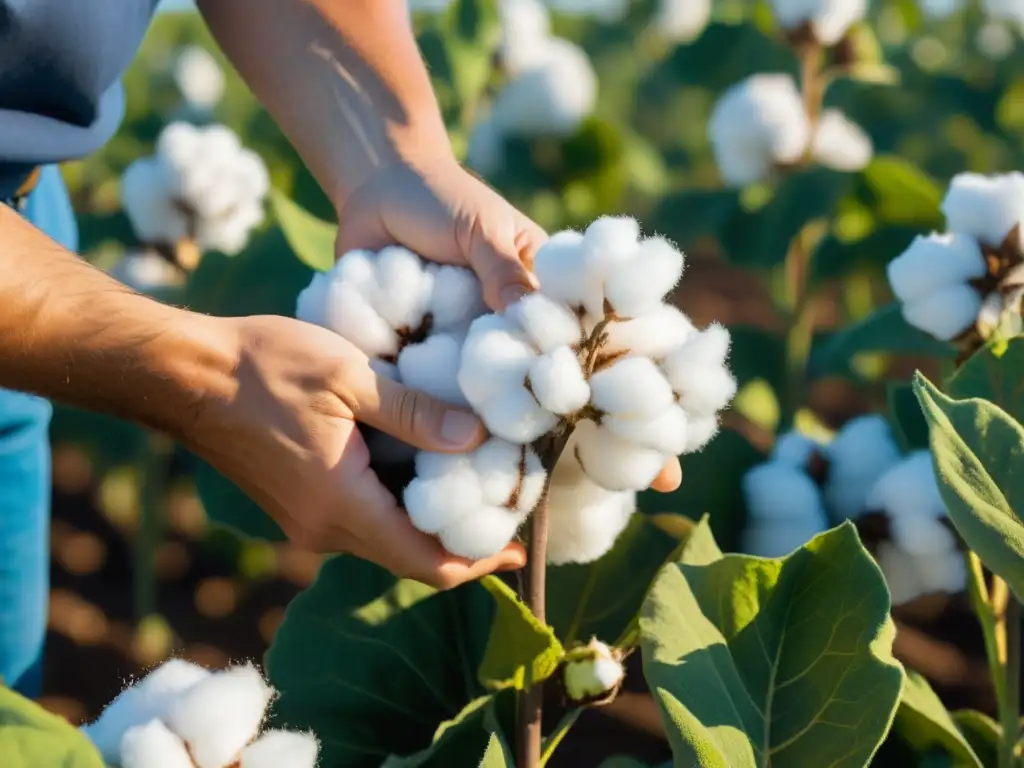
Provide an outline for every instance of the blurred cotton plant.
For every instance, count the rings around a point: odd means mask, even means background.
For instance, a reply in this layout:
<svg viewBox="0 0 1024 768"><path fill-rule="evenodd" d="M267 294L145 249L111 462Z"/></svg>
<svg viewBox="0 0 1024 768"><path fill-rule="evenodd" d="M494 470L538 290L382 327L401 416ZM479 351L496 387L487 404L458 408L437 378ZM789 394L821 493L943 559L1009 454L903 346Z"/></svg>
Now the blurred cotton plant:
<svg viewBox="0 0 1024 768"><path fill-rule="evenodd" d="M239 138L231 129L219 124L199 127L183 122L168 124L158 137L155 155L138 160L126 169L121 181L122 204L137 237L144 244L173 255L174 260L185 269L194 269L202 252L212 249L233 256L244 248L252 232L264 219L264 201L269 189L268 170L259 155L241 145Z"/></svg>
<svg viewBox="0 0 1024 768"><path fill-rule="evenodd" d="M128 687L106 707L96 721L81 728L96 746L104 760L121 768L315 768L319 751L318 741L310 734L277 730L261 731L267 708L275 693L255 667L247 664L214 673L184 660L170 660Z"/></svg>
<svg viewBox="0 0 1024 768"><path fill-rule="evenodd" d="M223 95L225 84L224 74L217 62L209 52L200 46L190 46L185 48L177 55L173 67L174 82L185 101L191 107L201 110L210 110L219 103Z"/></svg>
<svg viewBox="0 0 1024 768"><path fill-rule="evenodd" d="M948 232L917 236L905 251L888 264L887 273L891 288L902 304L902 311L906 321L943 341L954 341L964 355L972 352L1002 326L1005 332L1015 334L1021 331L1021 302L1024 295L1024 247L1022 243L1022 221L1024 217L1024 174L1014 172L992 176L966 173L953 177L942 206Z"/></svg>

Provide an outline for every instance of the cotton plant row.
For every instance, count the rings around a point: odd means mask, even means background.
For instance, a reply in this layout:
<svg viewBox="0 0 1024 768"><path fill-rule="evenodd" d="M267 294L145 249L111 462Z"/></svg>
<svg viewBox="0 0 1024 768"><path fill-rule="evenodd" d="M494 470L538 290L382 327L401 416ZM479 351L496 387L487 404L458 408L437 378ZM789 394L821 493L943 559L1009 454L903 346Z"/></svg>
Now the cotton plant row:
<svg viewBox="0 0 1024 768"><path fill-rule="evenodd" d="M121 181L121 197L125 212L138 239L146 245L173 249L188 245L200 251L216 250L229 255L237 254L244 248L252 232L264 219L264 201L269 189L269 175L264 162L255 152L242 146L238 136L226 126L216 124L200 127L184 122L172 122L159 134L154 155L137 160L126 169Z"/></svg>
<svg viewBox="0 0 1024 768"><path fill-rule="evenodd" d="M750 520L743 534L743 551L759 556L782 557L837 523L848 519L877 531L880 526L884 534L875 545L875 556L887 580L894 606L927 594L960 592L966 585L966 572L959 542L948 524L946 507L941 497L929 450L919 450L901 454L887 421L881 415L871 414L850 419L829 442L820 442L796 431L781 435L767 461L750 470L741 481Z"/></svg>
<svg viewBox="0 0 1024 768"><path fill-rule="evenodd" d="M215 672L176 658L163 664L138 681L130 685L107 706L96 721L81 727L108 765L120 768L315 768L319 751L318 741L311 734L281 730L261 731L267 708L276 693L254 666L244 665Z"/></svg>
<svg viewBox="0 0 1024 768"><path fill-rule="evenodd" d="M609 550L635 509L635 492L649 486L669 458L701 449L718 431L718 414L734 396L737 387L725 364L731 338L719 324L698 331L684 314L664 301L682 276L684 256L666 239L642 237L636 220L626 217L601 217L583 232L565 231L553 235L537 252L534 265L540 288L499 313L485 312L477 279L463 268L430 264L401 247L345 253L330 272L317 274L298 298L296 317L331 329L362 349L380 374L454 404L471 407L486 425L491 438L467 456L421 452L412 457L416 472L402 498L415 527L438 538L448 551L474 560L493 554L509 543L548 490L549 563L590 562ZM371 441L371 453L386 461L408 461L412 449Z"/></svg>
<svg viewBox="0 0 1024 768"><path fill-rule="evenodd" d="M905 251L890 262L887 268L888 280L894 294L901 303L903 316L908 323L943 341L953 341L969 352L994 331L1005 317L1019 324L1021 294L1024 279L1021 225L1024 220L1024 173L1012 172L988 176L972 173L959 174L953 178L941 206L946 222L946 232L917 236Z"/></svg>

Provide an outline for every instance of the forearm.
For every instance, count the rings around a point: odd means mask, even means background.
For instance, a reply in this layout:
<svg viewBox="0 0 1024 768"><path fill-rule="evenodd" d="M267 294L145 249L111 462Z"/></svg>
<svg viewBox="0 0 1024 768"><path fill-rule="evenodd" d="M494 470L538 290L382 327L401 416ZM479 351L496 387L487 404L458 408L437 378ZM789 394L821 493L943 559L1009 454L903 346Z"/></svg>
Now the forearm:
<svg viewBox="0 0 1024 768"><path fill-rule="evenodd" d="M433 159L452 151L429 79L411 29L404 0L198 0L199 8L222 48L296 148L336 207L378 167L419 157Z"/></svg>
<svg viewBox="0 0 1024 768"><path fill-rule="evenodd" d="M59 246L6 206L0 204L0 386L41 395L54 400L133 420L181 438L208 394L227 388L234 365L228 344L221 343L216 320L170 307L135 293Z"/></svg>

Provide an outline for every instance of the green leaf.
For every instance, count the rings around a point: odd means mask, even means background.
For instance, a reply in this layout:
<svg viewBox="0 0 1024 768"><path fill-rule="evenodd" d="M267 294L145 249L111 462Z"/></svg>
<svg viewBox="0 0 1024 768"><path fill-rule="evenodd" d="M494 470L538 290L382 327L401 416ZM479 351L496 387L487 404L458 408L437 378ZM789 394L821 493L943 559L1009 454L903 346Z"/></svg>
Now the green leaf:
<svg viewBox="0 0 1024 768"><path fill-rule="evenodd" d="M677 764L740 768L751 766L865 766L891 726L903 681L903 669L891 654L895 628L889 614L889 597L881 572L860 542L854 526L848 522L817 537L783 559L767 559L729 554L706 565L672 564L663 568L645 604L641 622L644 673L659 705Z"/></svg>
<svg viewBox="0 0 1024 768"><path fill-rule="evenodd" d="M999 751L1002 738L1002 726L986 714L973 710L959 710L952 713L952 718L984 766L993 766L997 764Z"/></svg>
<svg viewBox="0 0 1024 768"><path fill-rule="evenodd" d="M98 751L84 734L72 726L63 718L48 712L38 705L0 684L0 751L4 768L104 768L105 764Z"/></svg>
<svg viewBox="0 0 1024 768"><path fill-rule="evenodd" d="M479 764L479 768L514 768L514 760L508 747L504 742L499 735L492 733L489 738L487 746L484 755ZM453 763L444 763L445 766L453 765Z"/></svg>
<svg viewBox="0 0 1024 768"><path fill-rule="evenodd" d="M939 227L944 223L940 207L943 195L942 187L912 163L898 156L878 155L862 172L862 177L872 208L880 219L891 224L907 224Z"/></svg>
<svg viewBox="0 0 1024 768"><path fill-rule="evenodd" d="M863 320L832 336L813 356L812 371L818 376L847 364L852 355L866 352L883 353L918 354L952 359L956 353L953 346L942 342L907 323L903 316L901 306L897 301L876 311Z"/></svg>
<svg viewBox="0 0 1024 768"><path fill-rule="evenodd" d="M452 80L462 105L475 105L491 75L492 55L500 36L500 20L496 0L455 0L446 11L443 24L445 44Z"/></svg>
<svg viewBox="0 0 1024 768"><path fill-rule="evenodd" d="M930 445L941 492L952 522L969 547L976 552L987 567L1006 581L1019 599L1024 598L1024 523L1015 510L1024 510L1024 483L1021 479L1020 468L1024 459L1024 428L1001 409L987 401L979 399L955 400L939 392L919 371L915 376L914 387L930 428Z"/></svg>
<svg viewBox="0 0 1024 768"><path fill-rule="evenodd" d="M195 488L209 519L216 524L225 526L236 533L247 538L270 541L285 541L287 538L275 521L255 502L236 485L202 460L198 460L194 473Z"/></svg>
<svg viewBox="0 0 1024 768"><path fill-rule="evenodd" d="M1024 337L1015 337L1005 341L988 344L970 357L955 373L947 383L947 393L955 399L980 398L990 401L1018 421L1024 421Z"/></svg>
<svg viewBox="0 0 1024 768"><path fill-rule="evenodd" d="M448 768L455 766L491 765L497 768L514 765L511 761L505 762L507 750L501 735L497 730L493 714L494 700L492 696L485 696L471 702L452 719L441 724L438 729L431 745L415 754L407 756L391 755L381 764L381 768Z"/></svg>
<svg viewBox="0 0 1024 768"><path fill-rule="evenodd" d="M720 230L739 208L739 194L733 189L688 189L667 194L663 197L651 216L654 228L658 233L668 238L684 249L689 248L701 237L719 234Z"/></svg>
<svg viewBox="0 0 1024 768"><path fill-rule="evenodd" d="M506 584L493 576L486 576L479 582L491 595L495 602L497 610L484 657L479 668L480 683L492 690L510 687L521 690L531 684L545 680L555 671L564 653L564 649L551 628L537 619L530 610Z"/></svg>
<svg viewBox="0 0 1024 768"><path fill-rule="evenodd" d="M887 397L891 424L903 450L910 451L928 448L929 443L929 429L914 391L912 384L904 382L890 382L887 387Z"/></svg>
<svg viewBox="0 0 1024 768"><path fill-rule="evenodd" d="M337 226L313 216L276 189L271 189L270 199L277 220L293 252L307 266L316 271L329 271L335 263L335 244L337 233Z"/></svg>
<svg viewBox="0 0 1024 768"><path fill-rule="evenodd" d="M830 235L823 239L815 251L811 265L811 279L814 284L830 279L843 277L855 268L866 265L883 266L907 248L916 236L922 233L922 229L915 227L884 225L873 230L861 237L844 241L835 235Z"/></svg>
<svg viewBox="0 0 1024 768"><path fill-rule="evenodd" d="M934 692L924 677L914 671L908 671L894 725L894 730L917 751L923 753L935 748L944 749L954 760L954 765L963 768L984 768L982 764L939 698Z"/></svg>
<svg viewBox="0 0 1024 768"><path fill-rule="evenodd" d="M609 552L594 562L549 567L547 581L547 618L566 648L595 636L607 643L619 646L627 630L638 615L646 592L656 573L679 544L679 538L664 531L650 517L635 515Z"/></svg>
<svg viewBox="0 0 1024 768"><path fill-rule="evenodd" d="M508 631L510 618L506 608L499 622L494 596L478 581L442 593L417 581L397 579L382 568L352 556L336 556L325 562L314 584L291 602L266 659L269 678L281 694L274 707L273 718L279 726L312 730L323 740L323 765L376 768L389 756L413 755L433 745L451 724L468 718L467 705L487 695L477 673L490 650L495 631ZM502 662L509 668L534 665L535 642L524 647L503 649ZM515 627L512 632L520 639L528 637L528 631ZM482 742L476 755L484 754Z"/></svg>

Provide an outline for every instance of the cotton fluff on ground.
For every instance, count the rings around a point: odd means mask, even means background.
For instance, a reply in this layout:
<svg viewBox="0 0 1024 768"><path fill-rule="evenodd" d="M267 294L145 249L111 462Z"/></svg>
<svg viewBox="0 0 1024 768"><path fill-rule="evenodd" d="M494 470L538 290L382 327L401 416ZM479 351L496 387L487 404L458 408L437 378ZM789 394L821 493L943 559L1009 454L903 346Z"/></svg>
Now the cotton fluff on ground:
<svg viewBox="0 0 1024 768"><path fill-rule="evenodd" d="M468 406L478 414L492 436L472 453L457 455L422 452L415 455L415 477L403 492L403 502L415 527L438 538L450 553L474 559L490 556L507 545L539 502L549 479L540 453L554 441L568 442L550 480L549 562L591 562L609 550L635 509L635 492L647 488L670 458L700 450L718 431L718 414L734 396L737 386L726 365L730 341L728 331L715 323L699 331L681 311L663 301L682 276L683 255L662 237L642 238L635 219L603 216L582 232L555 233L537 252L534 265L540 288L500 313L485 312L477 279L459 267L430 265L401 248L346 253L329 273L318 274L298 298L296 316L342 334L368 355L380 373L453 404ZM402 456L392 443L385 458L409 459L411 448ZM371 442L371 453L381 459L381 446Z"/></svg>
<svg viewBox="0 0 1024 768"><path fill-rule="evenodd" d="M136 161L126 169L121 181L122 204L137 237L148 245L173 246L183 239L192 239L201 250L214 250L235 255L244 248L252 231L264 218L263 201L269 189L269 176L263 161L256 153L242 146L237 135L227 127L217 124L200 128L184 122L168 124L159 136L155 154Z"/></svg>
<svg viewBox="0 0 1024 768"><path fill-rule="evenodd" d="M129 686L107 706L96 721L81 728L92 741L106 762L124 768L315 768L319 751L318 742L312 734L273 730L260 733L266 709L275 693L255 667L247 664L214 673L184 660L170 660Z"/></svg>

